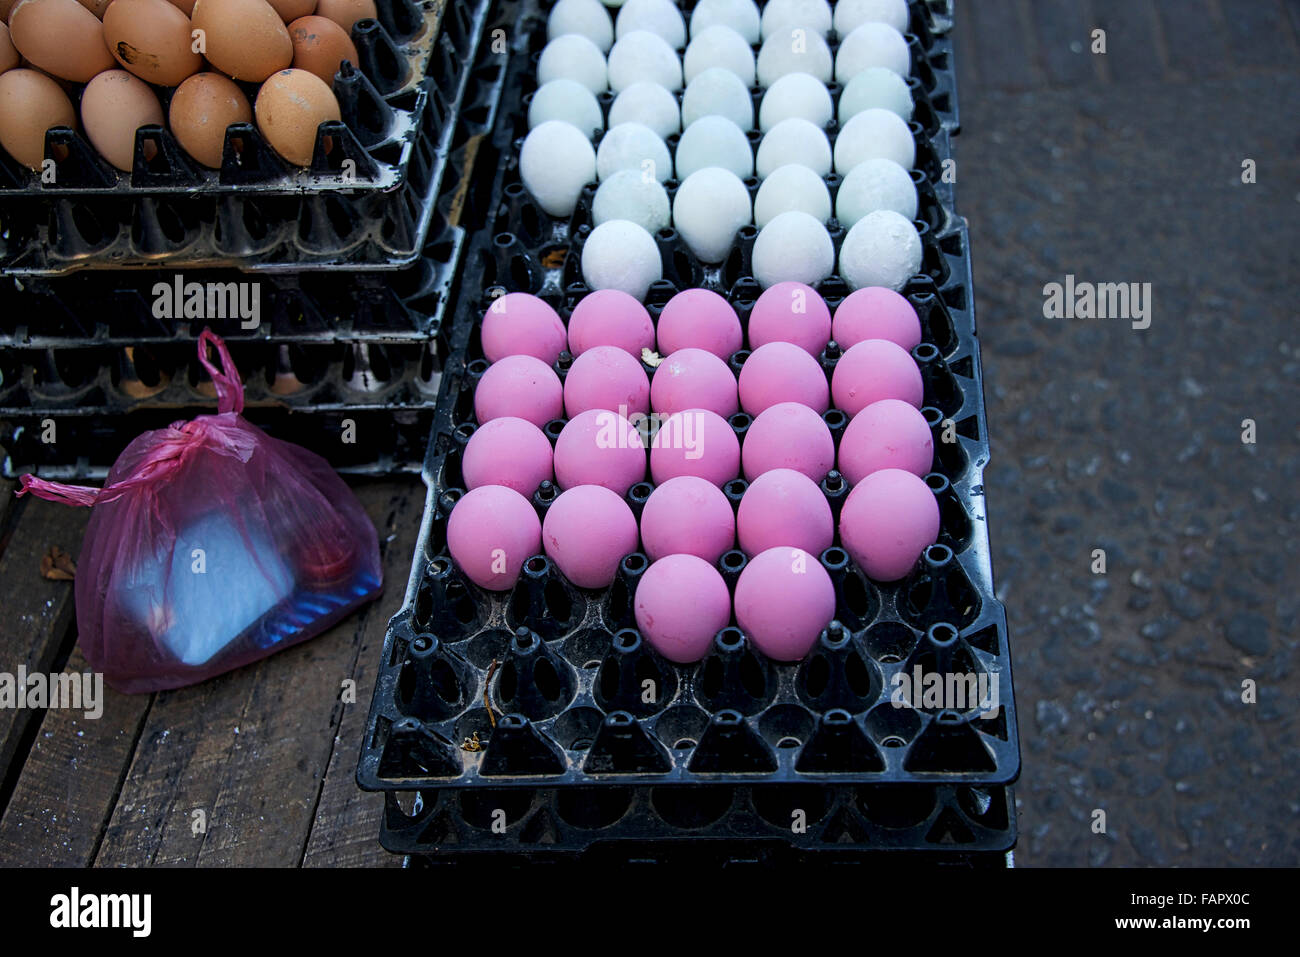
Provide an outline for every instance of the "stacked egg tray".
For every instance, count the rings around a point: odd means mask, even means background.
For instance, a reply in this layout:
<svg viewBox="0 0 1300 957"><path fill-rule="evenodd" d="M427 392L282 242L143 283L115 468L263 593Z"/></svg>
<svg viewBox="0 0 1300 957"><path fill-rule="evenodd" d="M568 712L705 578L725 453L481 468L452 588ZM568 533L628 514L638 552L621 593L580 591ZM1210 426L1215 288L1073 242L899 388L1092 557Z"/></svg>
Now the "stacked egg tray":
<svg viewBox="0 0 1300 957"><path fill-rule="evenodd" d="M229 127L222 170L207 170L190 160L170 133L159 126L138 129L134 167L129 175L109 167L77 131L56 128L47 134L46 154L54 163L54 181L49 183L0 154L0 268L17 276L56 276L80 269L172 266L237 267L246 271L298 271L314 269L400 269L416 262L438 220L437 209L445 178L467 162L466 142L491 125L500 88L501 63L482 42L492 29L513 23L492 0L452 3L441 0L375 0L379 19L360 21L351 32L361 63L344 69L334 82L344 120L320 126L313 163L305 171L288 167L250 123Z"/></svg>
<svg viewBox="0 0 1300 957"><path fill-rule="evenodd" d="M913 353L924 374L926 417L935 433L935 470L925 478L941 503L941 535L909 577L891 586L868 581L837 545L820 557L837 587L837 620L806 661L792 665L769 663L734 626L719 633L708 657L698 665L674 666L650 651L635 629L631 601L648 556L628 555L612 588L596 592L574 588L544 555L529 560L514 591L499 595L483 591L459 574L446 548L446 519L464 489L459 457L473 432L473 388L486 369L477 326L492 299L504 291L534 292L567 316L588 291L576 266L590 202L581 202L571 221L558 222L541 213L517 179L517 123L533 63L515 57L494 145L500 162L488 195L495 208L469 252L425 477L430 497L405 605L389 627L358 773L362 787L388 792L381 841L391 851L453 860L524 851L528 859L612 854L621 859L654 859L704 845L725 859L864 857L885 850L966 863L999 854L1015 844L1015 819L1010 787L1020 768L1005 613L993 593L981 475L988 456L967 230L938 192L919 182L925 270L902 290L922 318L923 342ZM659 236L665 279L652 286L645 303L653 319L679 290L701 285L725 294L744 323L761 289L747 270L753 232L742 232L724 266L705 268L671 233ZM996 718L896 708L888 701L891 676L920 663L929 669L998 674L1002 709ZM836 515L849 487L835 472L822 485ZM733 550L718 565L732 586L747 559ZM817 288L833 309L849 290L834 277ZM654 487L642 481L626 497L636 515ZM666 691L648 706L639 694L647 678ZM825 416L837 441L848 417L833 408ZM746 486L739 479L724 489L734 505ZM539 492L533 503L543 513L553 493ZM941 441L946 421L955 427L956 443ZM553 441L564 423L557 420L544 430ZM742 439L749 417L731 419ZM821 356L829 377L837 356Z"/></svg>

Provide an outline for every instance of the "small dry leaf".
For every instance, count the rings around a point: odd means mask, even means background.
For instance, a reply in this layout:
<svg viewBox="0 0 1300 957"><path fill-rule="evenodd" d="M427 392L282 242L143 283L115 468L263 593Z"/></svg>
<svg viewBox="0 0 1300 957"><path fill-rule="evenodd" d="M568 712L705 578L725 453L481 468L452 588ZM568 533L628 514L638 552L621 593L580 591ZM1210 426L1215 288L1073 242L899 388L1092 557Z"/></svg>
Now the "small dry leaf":
<svg viewBox="0 0 1300 957"><path fill-rule="evenodd" d="M73 581L76 573L76 565L72 557L57 546L51 546L41 558L40 567L41 576L49 580L64 581Z"/></svg>
<svg viewBox="0 0 1300 957"><path fill-rule="evenodd" d="M549 251L541 257L543 266L548 269L557 269L562 267L568 252L568 247L559 247Z"/></svg>

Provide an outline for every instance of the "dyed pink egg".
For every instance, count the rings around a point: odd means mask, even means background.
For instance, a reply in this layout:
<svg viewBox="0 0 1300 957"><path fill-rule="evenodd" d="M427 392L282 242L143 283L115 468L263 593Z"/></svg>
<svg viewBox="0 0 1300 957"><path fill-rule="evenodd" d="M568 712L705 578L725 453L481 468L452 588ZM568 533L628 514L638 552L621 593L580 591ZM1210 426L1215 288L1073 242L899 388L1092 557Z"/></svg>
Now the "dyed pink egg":
<svg viewBox="0 0 1300 957"><path fill-rule="evenodd" d="M661 355L668 355L682 349L693 348L703 349L724 360L743 347L742 327L735 311L725 298L711 290L695 288L683 291L675 295L664 307L658 319L657 330L658 349Z"/></svg>
<svg viewBox="0 0 1300 957"><path fill-rule="evenodd" d="M930 471L933 463L933 441L930 427L921 413L908 403L895 399L884 399L869 405L852 418L842 436L839 451L839 469L851 484L857 484L869 474L884 469L901 469L921 477Z"/></svg>
<svg viewBox="0 0 1300 957"><path fill-rule="evenodd" d="M470 580L489 591L504 591L514 586L526 561L541 550L541 525L533 506L516 490L502 486L487 485L470 490L455 504L448 519L447 534L448 547L454 561Z"/></svg>
<svg viewBox="0 0 1300 957"><path fill-rule="evenodd" d="M886 469L870 474L853 488L842 507L839 530L841 543L859 567L874 581L897 581L910 572L925 548L937 541L940 525L939 509L934 493L922 479L911 473L897 469Z"/></svg>
<svg viewBox="0 0 1300 957"><path fill-rule="evenodd" d="M549 304L535 296L525 293L509 293L494 300L485 313L481 329L481 338L484 355L493 362L508 356L521 354L533 356L550 365L556 361L566 344L565 328L557 313Z"/></svg>
<svg viewBox="0 0 1300 957"><path fill-rule="evenodd" d="M482 376L476 388L474 399L476 420L482 424L499 417L510 416L521 418L539 427L554 419L563 417L563 389L557 374L550 366L533 356L515 355L494 362Z"/></svg>
<svg viewBox="0 0 1300 957"><path fill-rule="evenodd" d="M832 391L836 407L852 417L867 406L883 399L899 399L919 409L923 403L924 390L919 368L908 352L898 345L887 340L872 339L860 342L848 349L836 363L832 377Z"/></svg>
<svg viewBox="0 0 1300 957"><path fill-rule="evenodd" d="M706 409L726 418L738 411L736 377L726 362L713 353L697 348L683 348L667 356L656 369L651 382L651 405L654 411L665 414L690 409Z"/></svg>
<svg viewBox="0 0 1300 957"><path fill-rule="evenodd" d="M836 309L832 325L833 339L846 350L859 342L870 339L882 339L894 342L908 352L921 342L922 332L920 321L911 303L900 294L886 287L875 286L858 289L845 298Z"/></svg>
<svg viewBox="0 0 1300 957"><path fill-rule="evenodd" d="M756 348L742 366L739 378L739 394L742 407L751 415L757 415L772 405L785 402L799 402L819 413L826 411L829 405L829 391L826 375L819 362L805 350L789 342L770 342Z"/></svg>
<svg viewBox="0 0 1300 957"><path fill-rule="evenodd" d="M648 312L639 300L625 292L615 289L602 289L586 295L573 310L568 323L568 351L579 356L594 347L604 345L615 346L640 359L643 349L653 349L655 345L655 327Z"/></svg>
<svg viewBox="0 0 1300 957"><path fill-rule="evenodd" d="M805 657L834 616L836 603L834 587L829 575L819 562L817 556L799 548L776 546L753 557L741 572L735 588L735 613L739 626L761 652L776 661L787 662L799 661Z"/></svg>
<svg viewBox="0 0 1300 957"><path fill-rule="evenodd" d="M720 487L740 475L741 449L739 439L727 421L715 413L702 409L693 409L674 413L662 421L651 444L650 463L652 479L657 485L677 476L693 475L705 479Z"/></svg>
<svg viewBox="0 0 1300 957"><path fill-rule="evenodd" d="M821 416L805 405L795 402L782 402L768 407L756 417L745 434L743 457L745 477L751 481L773 469L793 469L804 474L815 482L820 482L835 465L835 444L829 428Z"/></svg>
<svg viewBox="0 0 1300 957"><path fill-rule="evenodd" d="M832 324L830 311L821 295L811 287L799 282L787 281L770 286L760 295L749 317L748 328L749 346L754 349L769 342L779 341L793 343L814 356L819 356L830 340Z"/></svg>
<svg viewBox="0 0 1300 957"><path fill-rule="evenodd" d="M624 350L615 346L601 345L587 350L574 360L564 382L564 397L567 416L572 417L591 409L606 409L618 412L625 417L649 411L650 383L640 361Z"/></svg>
<svg viewBox="0 0 1300 957"><path fill-rule="evenodd" d="M645 479L647 462L645 447L640 434L623 416L608 410L588 410L571 419L564 427L556 442L554 464L558 484L565 490L581 485L600 485L624 496L632 485Z"/></svg>
<svg viewBox="0 0 1300 957"><path fill-rule="evenodd" d="M467 489L488 485L506 486L530 498L542 482L553 479L553 452L550 441L536 425L521 418L506 416L492 419L478 428L470 438L463 453L462 471Z"/></svg>
<svg viewBox="0 0 1300 957"><path fill-rule="evenodd" d="M620 563L625 556L638 550L639 539L636 518L622 496L600 485L580 485L562 492L548 508L543 522L542 537L546 553L570 582L581 588L595 589L608 587L613 582Z"/></svg>
<svg viewBox="0 0 1300 957"><path fill-rule="evenodd" d="M694 476L685 475L669 479L656 487L644 505L641 518L641 536L646 552L653 562L672 554L691 554L712 564L733 547L735 540L735 518L730 502L718 486L705 479Z"/></svg>
<svg viewBox="0 0 1300 957"><path fill-rule="evenodd" d="M668 660L683 664L697 662L707 654L716 633L728 625L731 618L731 600L725 581L714 566L692 554L676 554L659 559L646 570L636 588L634 607L637 626L651 646Z"/></svg>
<svg viewBox="0 0 1300 957"><path fill-rule="evenodd" d="M833 544L834 522L829 503L818 485L800 471L781 468L767 471L750 483L741 500L736 517L740 548L750 557L777 546L797 547L818 556Z"/></svg>

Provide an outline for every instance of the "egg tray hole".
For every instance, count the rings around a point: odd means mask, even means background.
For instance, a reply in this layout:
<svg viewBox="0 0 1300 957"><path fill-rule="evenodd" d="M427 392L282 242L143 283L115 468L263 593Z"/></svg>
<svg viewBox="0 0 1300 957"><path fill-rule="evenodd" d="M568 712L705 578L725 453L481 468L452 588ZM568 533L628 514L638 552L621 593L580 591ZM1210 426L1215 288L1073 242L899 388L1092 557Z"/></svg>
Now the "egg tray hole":
<svg viewBox="0 0 1300 957"><path fill-rule="evenodd" d="M802 785L750 786L723 785L695 787L542 788L523 792L468 791L449 789L387 794L380 843L393 854L428 855L439 864L498 863L504 855L517 854L532 864L542 860L623 863L733 862L783 864L839 862L1002 867L1017 835L1011 787Z"/></svg>
<svg viewBox="0 0 1300 957"><path fill-rule="evenodd" d="M331 189L315 189L301 176L292 189L263 189L255 183L224 191L178 186L173 190L84 190L73 196L66 189L52 206L48 192L33 200L0 195L0 207L15 239L0 246L0 268L22 276L55 276L83 269L147 268L163 263L178 268L236 264L246 271L399 270L416 262L430 235L438 236L457 212L462 185L473 176L476 153L465 145L494 122L504 76L499 57L478 40L487 29L508 29L516 22L517 0L497 0L489 17L489 0L481 0L473 15L473 67L457 61L456 83L448 92L429 82L400 96L412 102L411 130L401 144L384 144L361 153L352 132L336 124L319 132L316 167L334 170ZM253 127L231 127L227 153L236 147L246 172L254 167L290 173ZM166 131L141 128L136 141L158 164L168 157L192 166ZM103 165L84 141L65 130L63 149ZM465 17L461 10L447 23ZM367 179L367 169L380 177Z"/></svg>
<svg viewBox="0 0 1300 957"><path fill-rule="evenodd" d="M391 411L380 409L317 411L251 406L245 412L245 418L271 435L320 454L342 475L373 478L419 474L425 456L433 412L432 408ZM11 480L29 472L51 481L80 483L103 481L127 444L143 432L164 427L177 420L215 412L215 408L175 409L142 410L126 418L119 416L60 416L55 419L58 441L49 444L40 440L49 414L39 419L0 417L0 475ZM346 428L354 430L356 442L346 443L341 440Z"/></svg>

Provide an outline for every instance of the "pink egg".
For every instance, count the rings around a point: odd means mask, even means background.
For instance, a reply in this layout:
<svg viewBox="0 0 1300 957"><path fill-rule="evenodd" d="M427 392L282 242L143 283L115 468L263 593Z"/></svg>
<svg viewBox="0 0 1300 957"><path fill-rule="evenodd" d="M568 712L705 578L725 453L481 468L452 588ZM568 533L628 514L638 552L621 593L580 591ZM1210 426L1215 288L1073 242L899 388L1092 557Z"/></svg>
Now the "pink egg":
<svg viewBox="0 0 1300 957"><path fill-rule="evenodd" d="M840 520L840 541L859 567L872 580L893 581L906 576L914 566L924 549L937 541L940 525L939 509L934 493L922 479L911 473L897 469L886 469L870 474L854 487L843 504Z"/></svg>
<svg viewBox="0 0 1300 957"><path fill-rule="evenodd" d="M835 465L835 444L829 428L821 416L805 405L795 402L782 402L768 407L756 417L745 434L743 453L745 477L751 481L773 469L793 469L802 473L815 482L820 482Z"/></svg>
<svg viewBox="0 0 1300 957"><path fill-rule="evenodd" d="M625 556L637 550L639 542L636 518L622 496L600 485L580 485L562 492L547 509L543 524L542 537L546 553L570 582L581 588L594 589L608 587L613 582L620 563Z"/></svg>
<svg viewBox="0 0 1300 957"><path fill-rule="evenodd" d="M919 319L911 303L900 294L886 287L875 286L858 289L845 298L836 309L832 325L833 337L842 348L847 350L859 342L870 339L882 339L894 342L908 352L921 342L922 331Z"/></svg>
<svg viewBox="0 0 1300 957"><path fill-rule="evenodd" d="M785 342L769 342L755 349L742 366L739 378L739 394L742 407L751 415L757 415L772 405L785 402L800 402L819 413L826 411L829 405L829 391L826 375L819 362L805 350L794 344Z"/></svg>
<svg viewBox="0 0 1300 957"><path fill-rule="evenodd" d="M553 308L538 297L525 293L510 293L496 298L485 312L481 330L481 338L484 355L493 362L508 356L522 354L536 357L549 365L555 362L565 347L566 335L563 323Z"/></svg>
<svg viewBox="0 0 1300 957"><path fill-rule="evenodd" d="M729 624L731 617L731 600L725 581L714 566L692 554L676 554L659 559L646 570L637 586L634 603L637 626L651 646L668 660L683 664L697 662L706 655L717 632Z"/></svg>
<svg viewBox="0 0 1300 957"><path fill-rule="evenodd" d="M580 355L594 347L604 345L615 346L640 359L643 349L653 349L655 345L655 327L648 312L639 300L625 292L615 289L602 289L586 295L573 310L568 322L568 346L573 355Z"/></svg>
<svg viewBox="0 0 1300 957"><path fill-rule="evenodd" d="M831 313L824 300L817 291L803 283L788 281L770 286L760 295L749 317L748 328L749 346L754 349L769 342L780 341L796 344L814 356L819 356L831 338Z"/></svg>
<svg viewBox="0 0 1300 957"><path fill-rule="evenodd" d="M718 414L702 409L693 409L672 414L662 421L651 444L650 463L652 479L657 485L677 476L693 475L705 479L720 487L740 475L741 445L729 423Z"/></svg>
<svg viewBox="0 0 1300 957"><path fill-rule="evenodd" d="M454 505L448 521L447 532L448 549L457 565L471 581L488 590L504 591L514 586L526 561L541 550L541 525L533 506L518 492L508 487L488 485L470 490Z"/></svg>
<svg viewBox="0 0 1300 957"><path fill-rule="evenodd" d="M702 349L724 360L743 347L742 327L735 311L725 298L711 290L695 288L678 293L665 305L658 319L657 330L658 349L661 355L666 355L688 348Z"/></svg>
<svg viewBox="0 0 1300 957"><path fill-rule="evenodd" d="M666 357L656 369L651 382L651 406L657 412L665 414L690 409L706 409L726 418L738 411L736 378L727 363L713 353L697 348L685 348L676 351Z"/></svg>
<svg viewBox="0 0 1300 957"><path fill-rule="evenodd" d="M615 346L604 345L591 348L575 359L564 381L564 396L567 415L572 417L591 409L607 409L628 417L635 413L648 413L650 388L649 380L639 360L626 351Z"/></svg>
<svg viewBox="0 0 1300 957"><path fill-rule="evenodd" d="M645 479L647 462L645 447L640 434L623 416L608 410L588 410L571 419L564 427L556 442L554 464L558 483L562 489L585 485L600 485L624 496L632 485Z"/></svg>
<svg viewBox="0 0 1300 957"><path fill-rule="evenodd" d="M839 451L839 469L851 484L857 484L869 474L884 469L901 469L921 477L929 472L933 463L933 441L930 427L921 413L908 403L895 399L884 399L869 405L852 418L842 436Z"/></svg>
<svg viewBox="0 0 1300 957"><path fill-rule="evenodd" d="M832 391L836 407L852 417L867 406L883 399L899 399L919 409L923 403L924 390L919 368L908 352L898 345L887 340L872 339L860 342L848 349L836 363L832 378Z"/></svg>
<svg viewBox="0 0 1300 957"><path fill-rule="evenodd" d="M691 554L712 564L735 545L735 518L730 502L718 486L703 478L686 475L669 479L656 487L643 507L641 519L641 535L646 552L653 562L672 554Z"/></svg>
<svg viewBox="0 0 1300 957"><path fill-rule="evenodd" d="M749 484L741 500L737 515L737 525L740 546L746 555L753 557L768 549L779 546L797 547L818 556L834 543L834 522L830 505L820 487L800 471L779 468L765 472Z"/></svg>
<svg viewBox="0 0 1300 957"><path fill-rule="evenodd" d="M553 452L550 441L536 425L521 418L506 416L492 419L475 430L463 452L462 471L467 489L487 485L506 486L530 498L543 481L553 479Z"/></svg>
<svg viewBox="0 0 1300 957"><path fill-rule="evenodd" d="M834 616L836 603L834 585L815 555L799 548L779 546L765 550L751 559L741 572L735 588L735 610L737 622L756 647L771 659L783 662L799 661L805 657Z"/></svg>
<svg viewBox="0 0 1300 957"><path fill-rule="evenodd" d="M551 367L535 357L516 354L494 362L482 376L476 388L474 399L476 420L482 424L499 417L510 416L521 418L539 427L554 419L563 417L563 388L557 375Z"/></svg>

